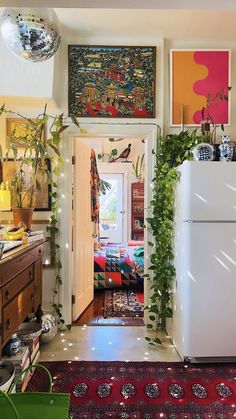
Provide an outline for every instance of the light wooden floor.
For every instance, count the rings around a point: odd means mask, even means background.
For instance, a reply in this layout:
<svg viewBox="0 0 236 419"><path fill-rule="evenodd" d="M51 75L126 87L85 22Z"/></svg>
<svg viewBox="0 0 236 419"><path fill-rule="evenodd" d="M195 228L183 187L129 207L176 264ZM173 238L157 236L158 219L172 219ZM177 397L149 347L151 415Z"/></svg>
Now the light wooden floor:
<svg viewBox="0 0 236 419"><path fill-rule="evenodd" d="M97 325L106 326L112 325L115 326L144 326L143 318L128 318L123 317L105 318L103 316L104 302L105 290L100 290L95 292L94 299L92 302L73 325L76 326L90 325L99 326Z"/></svg>

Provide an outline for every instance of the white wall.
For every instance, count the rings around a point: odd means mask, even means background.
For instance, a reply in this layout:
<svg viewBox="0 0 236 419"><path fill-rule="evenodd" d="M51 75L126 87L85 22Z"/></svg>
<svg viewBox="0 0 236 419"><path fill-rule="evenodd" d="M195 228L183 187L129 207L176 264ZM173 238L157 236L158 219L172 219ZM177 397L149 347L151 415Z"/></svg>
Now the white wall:
<svg viewBox="0 0 236 419"><path fill-rule="evenodd" d="M1 63L0 70L0 96L13 96L20 97L18 96L29 97L40 97L51 98L53 91L53 79L54 59L53 57L47 61L36 63L28 62L21 60L9 51L1 37L0 48Z"/></svg>

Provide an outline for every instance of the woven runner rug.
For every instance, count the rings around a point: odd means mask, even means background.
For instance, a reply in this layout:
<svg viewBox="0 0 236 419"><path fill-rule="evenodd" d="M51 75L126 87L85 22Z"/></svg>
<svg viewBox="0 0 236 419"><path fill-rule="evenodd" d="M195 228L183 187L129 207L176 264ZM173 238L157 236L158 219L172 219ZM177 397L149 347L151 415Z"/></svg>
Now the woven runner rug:
<svg viewBox="0 0 236 419"><path fill-rule="evenodd" d="M144 300L144 296L143 291L136 290L132 289L116 289L112 290L106 290L105 294L104 309L104 318L111 317L143 317Z"/></svg>
<svg viewBox="0 0 236 419"><path fill-rule="evenodd" d="M195 366L181 363L137 362L116 362L61 361L57 362L46 362L42 363L50 370L54 379L53 392L67 392L71 394L71 403L70 418L77 419L101 419L105 418L136 419L154 419L158 418L171 419L224 419L236 417L236 364L203 364ZM42 390L45 382L40 375L39 368L34 374L30 383L31 389Z"/></svg>

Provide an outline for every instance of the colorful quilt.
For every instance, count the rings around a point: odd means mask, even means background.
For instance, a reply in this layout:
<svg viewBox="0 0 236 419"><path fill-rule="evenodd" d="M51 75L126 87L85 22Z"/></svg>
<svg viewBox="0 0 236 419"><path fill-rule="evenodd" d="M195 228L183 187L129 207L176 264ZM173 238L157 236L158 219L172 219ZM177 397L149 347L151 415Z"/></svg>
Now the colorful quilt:
<svg viewBox="0 0 236 419"><path fill-rule="evenodd" d="M103 249L95 251L94 258L94 289L117 288L123 287L127 288L141 286L143 283L143 277L135 269L132 261L126 247L122 245L109 245Z"/></svg>

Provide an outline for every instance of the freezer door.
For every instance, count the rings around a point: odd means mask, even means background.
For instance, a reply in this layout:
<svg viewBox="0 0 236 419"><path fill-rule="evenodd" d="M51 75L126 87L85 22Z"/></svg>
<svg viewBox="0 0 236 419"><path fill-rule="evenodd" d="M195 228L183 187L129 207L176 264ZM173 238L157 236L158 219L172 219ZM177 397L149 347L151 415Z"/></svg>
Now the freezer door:
<svg viewBox="0 0 236 419"><path fill-rule="evenodd" d="M214 220L236 220L236 162L190 162L186 161L179 168L181 174L179 183L177 186L177 193L176 206L179 206L178 210L181 214L182 219L195 221Z"/></svg>
<svg viewBox="0 0 236 419"><path fill-rule="evenodd" d="M236 224L222 224L218 223L200 224L183 223L183 244L182 263L178 265L177 280L183 279L177 286L176 290L177 294L176 299L179 304L176 314L181 313L181 329L176 337L176 341L181 341L182 347L181 351L184 357L225 357L236 356L236 328L235 324L236 314Z"/></svg>

